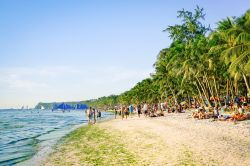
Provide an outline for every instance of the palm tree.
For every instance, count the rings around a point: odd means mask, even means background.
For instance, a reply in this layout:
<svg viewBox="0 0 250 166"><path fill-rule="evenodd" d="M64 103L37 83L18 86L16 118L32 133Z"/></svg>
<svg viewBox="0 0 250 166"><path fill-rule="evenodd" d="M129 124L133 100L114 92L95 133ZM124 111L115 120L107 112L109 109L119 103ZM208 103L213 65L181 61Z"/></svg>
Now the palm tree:
<svg viewBox="0 0 250 166"><path fill-rule="evenodd" d="M248 70L250 63L250 36L249 24L250 16L250 11L247 11L243 16L237 19L232 19L228 18L219 22L218 25L217 31L213 32L211 36L213 40L217 40L217 44L211 47L210 52L216 52L221 55L221 59L228 65L228 73L234 78L235 94L238 94L238 83L243 77L247 90L248 94L250 94L249 83L248 85L247 77L249 74L249 70Z"/></svg>

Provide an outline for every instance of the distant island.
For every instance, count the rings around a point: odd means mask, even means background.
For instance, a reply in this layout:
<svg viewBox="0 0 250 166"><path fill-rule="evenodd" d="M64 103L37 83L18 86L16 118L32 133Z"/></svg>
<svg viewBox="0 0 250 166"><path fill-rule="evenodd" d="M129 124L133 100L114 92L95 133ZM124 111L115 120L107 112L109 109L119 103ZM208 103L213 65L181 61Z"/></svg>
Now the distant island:
<svg viewBox="0 0 250 166"><path fill-rule="evenodd" d="M80 104L84 104L90 106L96 107L102 109L111 109L120 102L118 100L118 95L109 95L111 96L107 96L101 97L97 99L92 99L83 101L79 101L61 102L48 102L50 103L44 102L39 102L35 107L35 109L42 109L40 108L49 109L53 109L54 106L59 104L64 103L69 105L73 107L75 107Z"/></svg>

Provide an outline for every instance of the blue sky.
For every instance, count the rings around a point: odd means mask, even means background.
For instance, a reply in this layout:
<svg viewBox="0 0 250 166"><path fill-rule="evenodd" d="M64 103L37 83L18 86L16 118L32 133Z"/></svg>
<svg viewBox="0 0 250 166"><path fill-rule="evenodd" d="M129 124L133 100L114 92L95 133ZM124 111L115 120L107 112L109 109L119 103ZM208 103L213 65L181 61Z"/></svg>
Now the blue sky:
<svg viewBox="0 0 250 166"><path fill-rule="evenodd" d="M179 23L179 21L176 17L176 12L182 9L193 10L197 4L205 9L206 16L205 24L209 25L213 28L219 20L228 16L241 16L250 6L250 1L244 0L239 1L227 0L202 0L198 1L186 0L167 1L161 0L80 0L1 0L0 6L0 108L7 108L11 107L18 108L23 105L33 107L39 101L47 102L56 101L76 101L90 99L112 94L118 94L133 87L137 82L149 76L149 72L153 72L153 65L160 50L166 47L171 43L167 33L162 32L167 26Z"/></svg>

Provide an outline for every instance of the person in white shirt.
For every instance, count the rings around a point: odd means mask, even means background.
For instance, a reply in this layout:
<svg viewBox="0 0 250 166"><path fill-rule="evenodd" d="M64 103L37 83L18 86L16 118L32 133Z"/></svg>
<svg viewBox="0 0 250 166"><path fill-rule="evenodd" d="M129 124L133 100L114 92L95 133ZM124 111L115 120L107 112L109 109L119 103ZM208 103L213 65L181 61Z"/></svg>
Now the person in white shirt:
<svg viewBox="0 0 250 166"><path fill-rule="evenodd" d="M148 105L145 103L143 106L144 116L146 117L148 114Z"/></svg>

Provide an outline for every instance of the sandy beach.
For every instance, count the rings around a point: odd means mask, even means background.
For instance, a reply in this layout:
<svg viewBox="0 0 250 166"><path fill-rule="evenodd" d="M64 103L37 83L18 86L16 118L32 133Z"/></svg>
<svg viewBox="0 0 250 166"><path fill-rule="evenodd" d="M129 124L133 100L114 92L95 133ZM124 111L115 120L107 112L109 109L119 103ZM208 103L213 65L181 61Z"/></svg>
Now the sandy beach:
<svg viewBox="0 0 250 166"><path fill-rule="evenodd" d="M77 129L66 138L63 144L56 148L55 150L43 164L48 166L53 165L160 165L211 165L234 166L244 166L250 164L250 120L236 123L230 122L226 122L212 121L212 119L204 120L197 120L190 118L189 113L174 114L168 114L164 117L152 118L139 118L136 116L130 117L126 120L116 119Z"/></svg>

